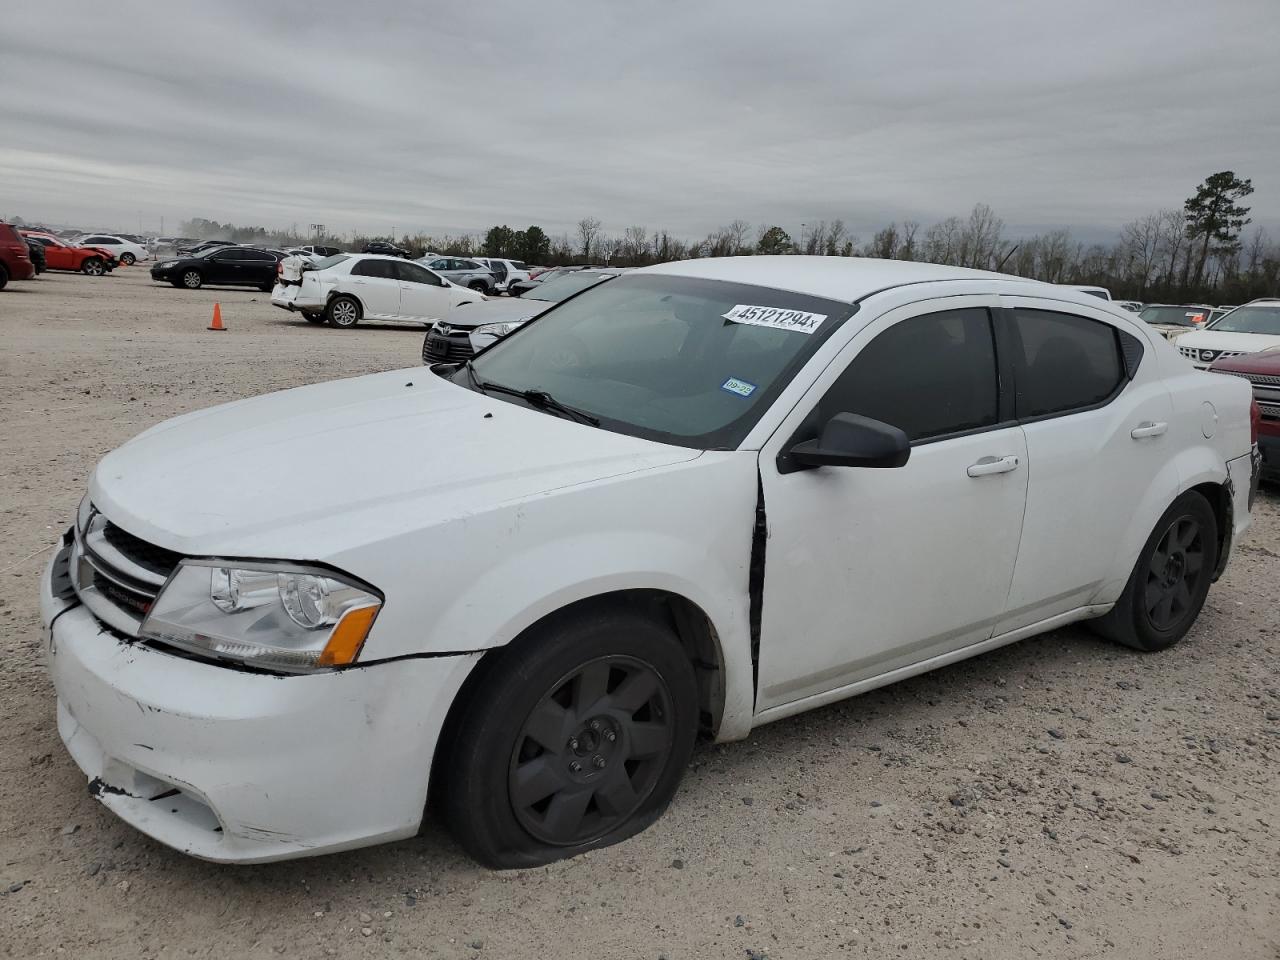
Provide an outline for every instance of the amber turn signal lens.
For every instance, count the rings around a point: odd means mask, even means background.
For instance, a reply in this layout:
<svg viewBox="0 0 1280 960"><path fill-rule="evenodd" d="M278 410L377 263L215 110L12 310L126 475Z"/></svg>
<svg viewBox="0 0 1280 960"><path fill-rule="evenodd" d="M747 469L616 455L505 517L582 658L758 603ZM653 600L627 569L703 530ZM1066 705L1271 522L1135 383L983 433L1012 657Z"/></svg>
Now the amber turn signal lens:
<svg viewBox="0 0 1280 960"><path fill-rule="evenodd" d="M317 667L326 667L348 665L354 662L371 628L373 622L380 608L374 605L354 609L345 613L334 629L324 649L316 662Z"/></svg>

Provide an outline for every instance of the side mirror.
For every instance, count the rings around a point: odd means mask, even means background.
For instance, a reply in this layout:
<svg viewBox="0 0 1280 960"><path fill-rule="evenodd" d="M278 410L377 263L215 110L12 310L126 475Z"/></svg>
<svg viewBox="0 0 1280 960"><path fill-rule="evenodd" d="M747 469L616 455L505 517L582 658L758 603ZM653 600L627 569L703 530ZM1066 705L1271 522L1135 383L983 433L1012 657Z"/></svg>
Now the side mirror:
<svg viewBox="0 0 1280 960"><path fill-rule="evenodd" d="M840 413L833 416L823 427L819 438L794 444L779 459L779 467L782 472L825 466L840 466L874 468L897 468L906 464L910 455L910 441L903 430L884 422L850 413ZM783 464L784 457L790 462Z"/></svg>

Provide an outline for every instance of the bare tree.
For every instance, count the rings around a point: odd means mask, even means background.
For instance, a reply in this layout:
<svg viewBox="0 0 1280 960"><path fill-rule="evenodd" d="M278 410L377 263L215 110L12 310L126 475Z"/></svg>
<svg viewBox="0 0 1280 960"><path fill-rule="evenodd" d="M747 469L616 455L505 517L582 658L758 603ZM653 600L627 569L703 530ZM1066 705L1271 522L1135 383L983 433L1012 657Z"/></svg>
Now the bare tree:
<svg viewBox="0 0 1280 960"><path fill-rule="evenodd" d="M600 230L602 225L600 220L594 217L587 217L580 220L577 225L578 237L583 259L589 261L591 258L592 250L600 234Z"/></svg>
<svg viewBox="0 0 1280 960"><path fill-rule="evenodd" d="M1145 299L1149 285L1153 279L1160 252L1161 226L1160 214L1156 213L1133 221L1122 226L1120 243L1126 260L1128 279L1137 284L1139 297Z"/></svg>

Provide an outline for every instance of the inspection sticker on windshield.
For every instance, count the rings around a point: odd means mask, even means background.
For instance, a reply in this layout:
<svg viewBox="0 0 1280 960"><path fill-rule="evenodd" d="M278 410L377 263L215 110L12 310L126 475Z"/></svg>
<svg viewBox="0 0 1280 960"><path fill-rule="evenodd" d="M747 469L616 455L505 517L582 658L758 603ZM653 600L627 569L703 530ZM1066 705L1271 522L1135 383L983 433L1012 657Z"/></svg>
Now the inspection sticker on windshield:
<svg viewBox="0 0 1280 960"><path fill-rule="evenodd" d="M725 391L745 398L750 396L757 389L757 385L735 378L730 377L721 385L721 389Z"/></svg>
<svg viewBox="0 0 1280 960"><path fill-rule="evenodd" d="M826 315L782 308L737 304L722 316L726 319L733 322L794 331L809 335L816 331L825 319Z"/></svg>

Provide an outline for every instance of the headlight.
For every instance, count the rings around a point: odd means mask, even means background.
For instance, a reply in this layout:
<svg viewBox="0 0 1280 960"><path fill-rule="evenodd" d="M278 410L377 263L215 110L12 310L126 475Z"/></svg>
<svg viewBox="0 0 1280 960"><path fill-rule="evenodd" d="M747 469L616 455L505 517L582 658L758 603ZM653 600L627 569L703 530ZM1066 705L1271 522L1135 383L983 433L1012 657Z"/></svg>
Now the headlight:
<svg viewBox="0 0 1280 960"><path fill-rule="evenodd" d="M196 653L283 672L302 673L354 663L382 603L370 590L324 570L269 563L234 563L185 559L158 596L141 627L140 636Z"/></svg>
<svg viewBox="0 0 1280 960"><path fill-rule="evenodd" d="M515 321L499 322L481 325L475 328L473 332L476 334L485 334L500 337L505 336L523 324L525 320Z"/></svg>
<svg viewBox="0 0 1280 960"><path fill-rule="evenodd" d="M157 269L162 269L172 267L176 265L178 261L174 260L168 260L157 264Z"/></svg>

